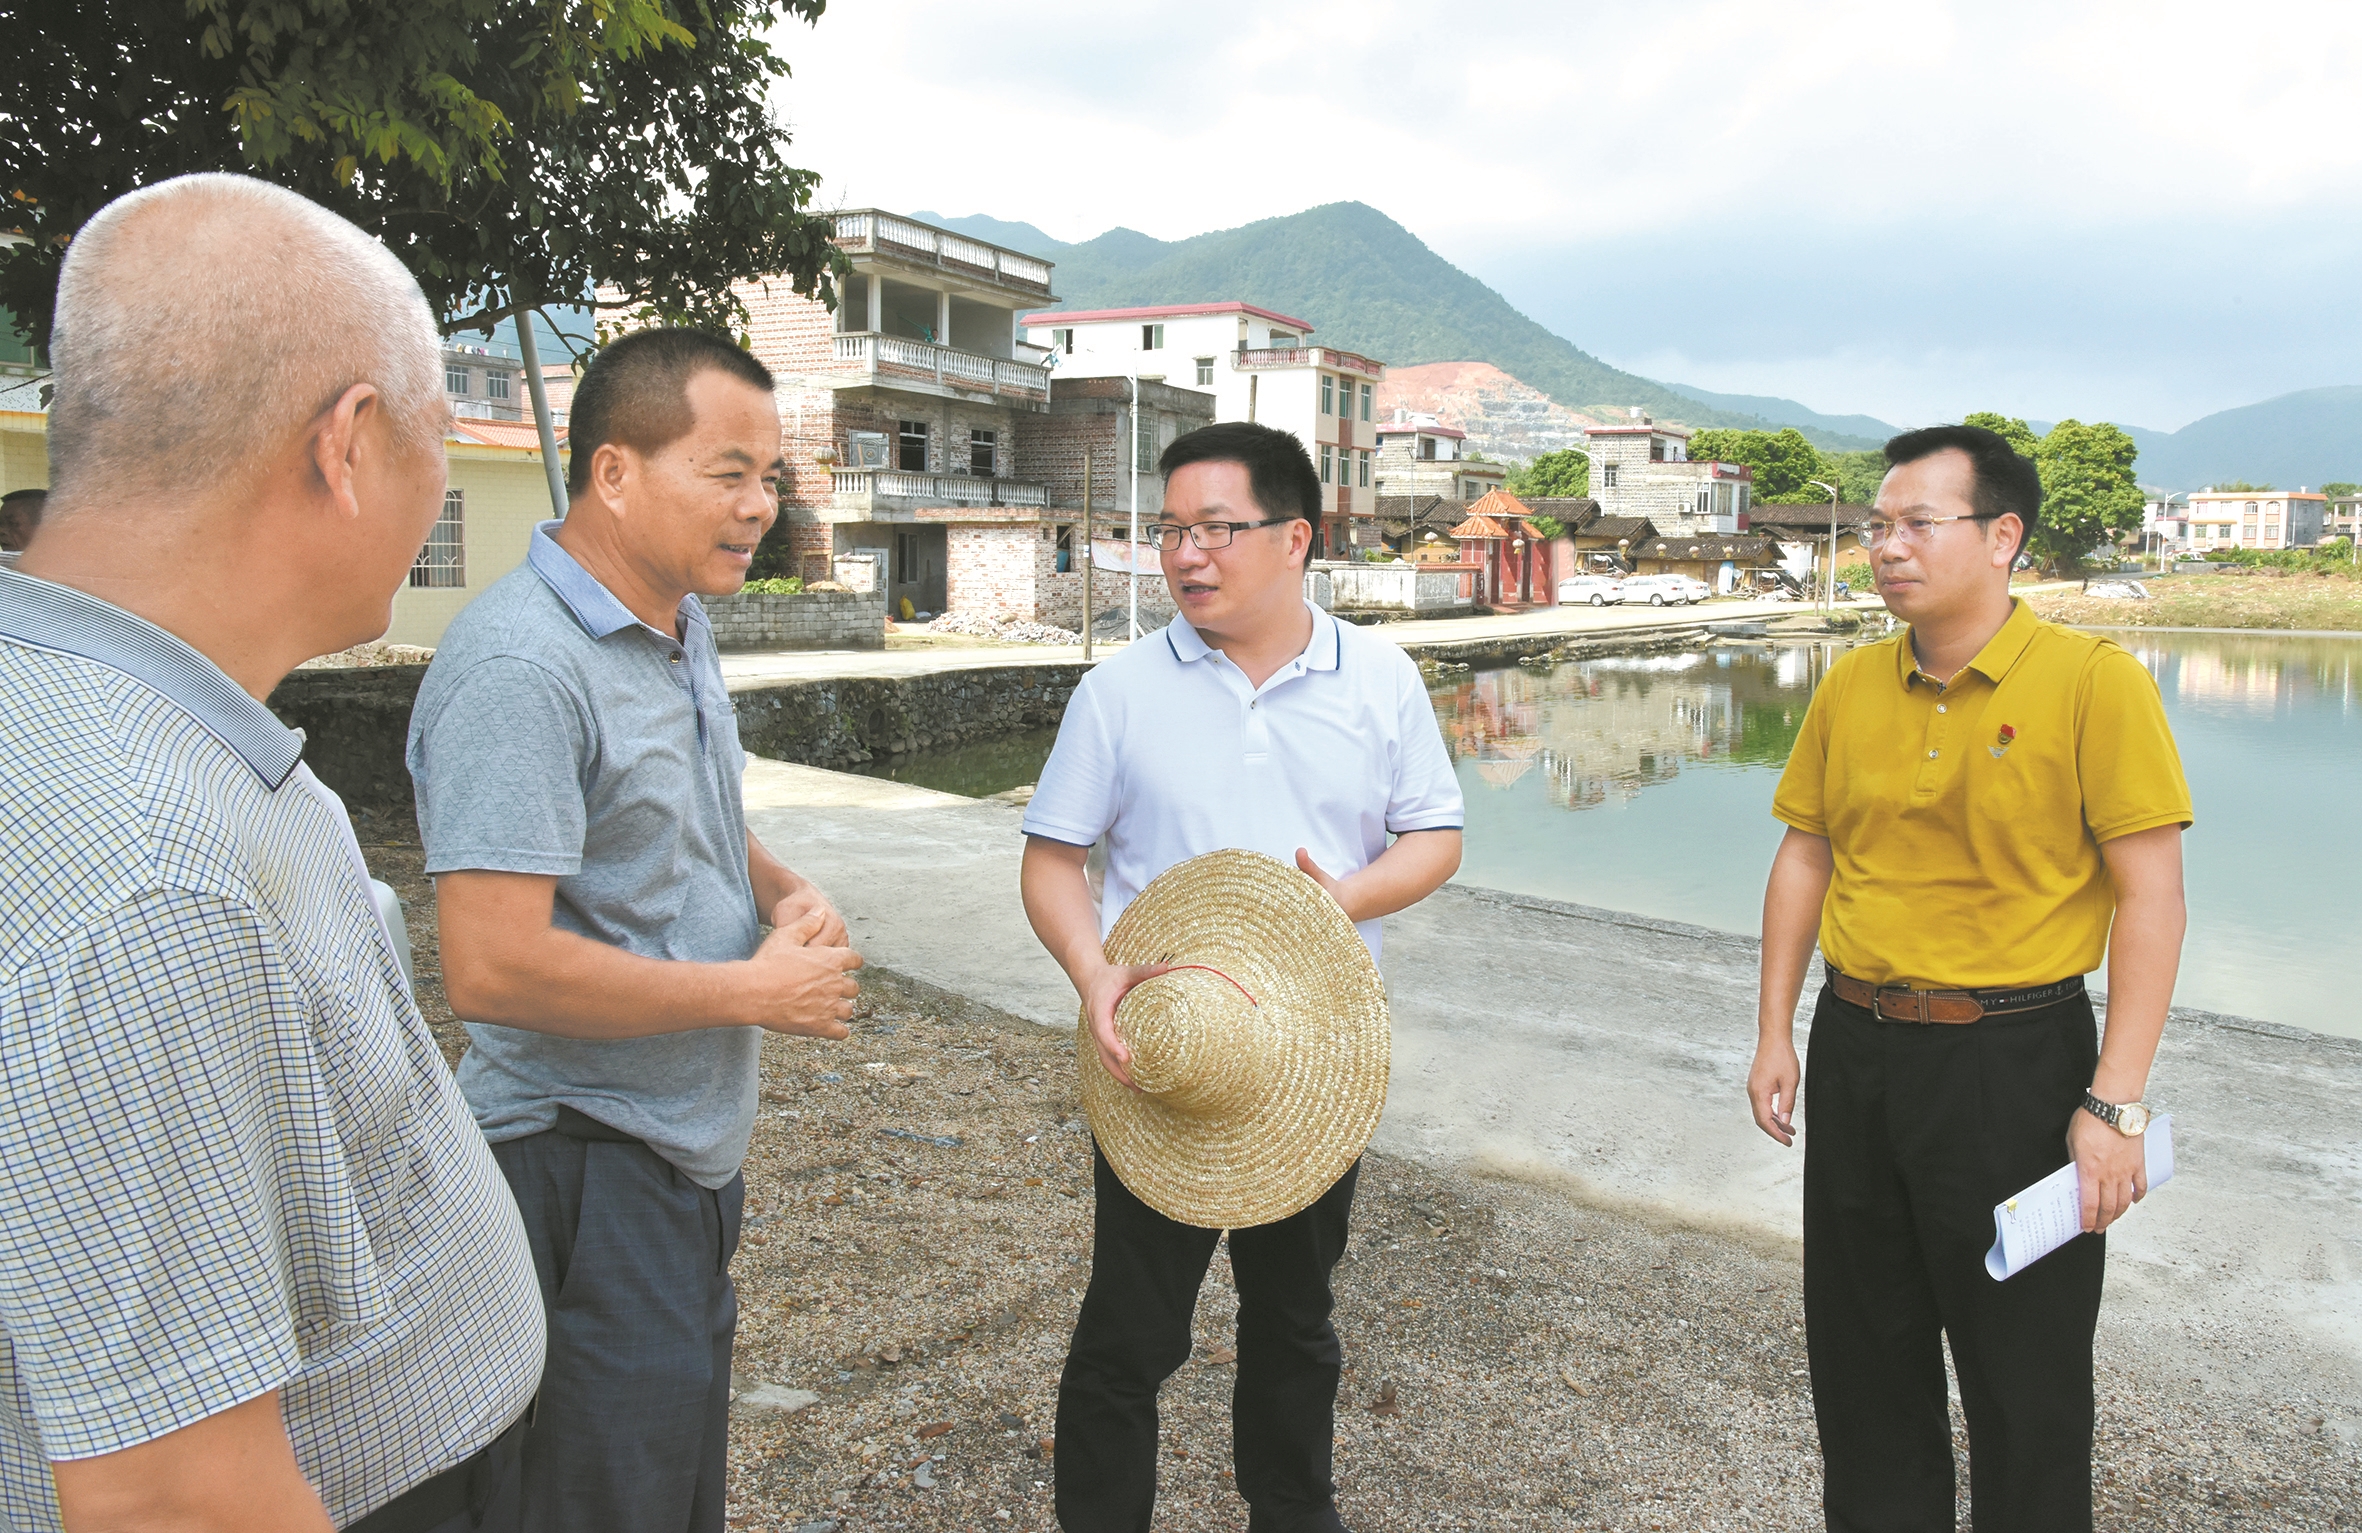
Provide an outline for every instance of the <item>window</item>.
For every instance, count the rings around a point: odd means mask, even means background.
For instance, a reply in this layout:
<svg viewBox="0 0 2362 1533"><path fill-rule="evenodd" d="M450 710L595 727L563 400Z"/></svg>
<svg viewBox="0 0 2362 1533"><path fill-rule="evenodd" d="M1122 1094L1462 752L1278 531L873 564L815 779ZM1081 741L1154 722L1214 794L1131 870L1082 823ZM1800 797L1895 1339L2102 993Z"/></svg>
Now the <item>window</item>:
<svg viewBox="0 0 2362 1533"><path fill-rule="evenodd" d="M511 375L503 372L486 372L486 397L494 399L505 400L511 398Z"/></svg>
<svg viewBox="0 0 2362 1533"><path fill-rule="evenodd" d="M928 423L924 421L903 420L899 424L899 450L897 466L901 471L922 473L928 470Z"/></svg>
<svg viewBox="0 0 2362 1533"><path fill-rule="evenodd" d="M1335 450L1330 444L1322 444L1320 454L1319 475L1321 484L1326 485L1334 482L1333 463Z"/></svg>
<svg viewBox="0 0 2362 1533"><path fill-rule="evenodd" d="M466 396L471 392L469 370L463 366L446 365L446 392L453 395Z"/></svg>
<svg viewBox="0 0 2362 1533"><path fill-rule="evenodd" d="M1418 459L1425 461L1433 461L1437 459L1437 443L1435 439L1428 437L1419 437L1418 442Z"/></svg>
<svg viewBox="0 0 2362 1533"><path fill-rule="evenodd" d="M1320 413L1324 415L1332 415L1336 413L1335 402L1335 387L1336 381L1331 375L1322 374L1320 380Z"/></svg>
<svg viewBox="0 0 2362 1533"><path fill-rule="evenodd" d="M1143 324L1141 346L1143 350L1161 350L1165 343L1165 326L1161 324Z"/></svg>
<svg viewBox="0 0 2362 1533"><path fill-rule="evenodd" d="M1366 382L1360 385L1360 407L1359 418L1366 423L1372 420L1374 389L1372 384Z"/></svg>
<svg viewBox="0 0 2362 1533"><path fill-rule="evenodd" d="M1372 454L1365 450L1358 454L1358 488L1370 488L1371 482Z"/></svg>
<svg viewBox="0 0 2362 1533"><path fill-rule="evenodd" d="M1074 330L1070 327L1052 328L1050 335L1050 346L1053 351L1071 355L1074 351Z"/></svg>
<svg viewBox="0 0 2362 1533"><path fill-rule="evenodd" d="M1157 436L1154 416L1150 413L1136 410L1134 427L1135 463L1139 472L1148 473L1155 471L1157 456Z"/></svg>
<svg viewBox="0 0 2362 1533"><path fill-rule="evenodd" d="M896 533L893 548L893 566L889 578L893 585L912 585L918 583L918 536L914 533Z"/></svg>
<svg viewBox="0 0 2362 1533"><path fill-rule="evenodd" d="M464 540L464 493L458 489L447 489L439 518L431 527L427 541L416 557L407 582L411 588L460 589L466 586Z"/></svg>
<svg viewBox="0 0 2362 1533"><path fill-rule="evenodd" d="M1211 385L1214 381L1214 368L1215 358L1209 356L1195 357L1195 383L1200 387Z"/></svg>
<svg viewBox="0 0 2362 1533"><path fill-rule="evenodd" d="M1615 488L1618 483L1618 465L1611 463L1602 466L1602 488Z"/></svg>
<svg viewBox="0 0 2362 1533"><path fill-rule="evenodd" d="M997 430L971 429L970 470L972 474L983 477L991 477L995 472L995 453L997 442Z"/></svg>

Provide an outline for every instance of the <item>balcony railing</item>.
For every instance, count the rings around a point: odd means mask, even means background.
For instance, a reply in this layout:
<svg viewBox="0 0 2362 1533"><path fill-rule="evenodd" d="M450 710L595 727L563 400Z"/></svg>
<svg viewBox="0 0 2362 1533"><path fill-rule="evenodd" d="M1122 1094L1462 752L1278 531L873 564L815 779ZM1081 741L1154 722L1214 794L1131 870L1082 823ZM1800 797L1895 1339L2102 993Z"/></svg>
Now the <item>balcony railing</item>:
<svg viewBox="0 0 2362 1533"><path fill-rule="evenodd" d="M858 373L865 379L890 384L898 380L925 383L1031 403L1047 402L1048 376L1040 366L988 357L922 341L867 332L834 335L833 358L840 370Z"/></svg>
<svg viewBox="0 0 2362 1533"><path fill-rule="evenodd" d="M1027 507L1046 507L1049 503L1047 486L1042 483L971 475L947 475L885 470L840 470L833 472L833 493L841 506L853 501L852 509L866 509L879 499L904 500L922 504Z"/></svg>
<svg viewBox="0 0 2362 1533"><path fill-rule="evenodd" d="M1361 373L1376 379L1383 376L1384 364L1373 359L1328 347L1283 347L1249 348L1241 347L1234 353L1234 366L1241 369L1310 366L1322 366Z"/></svg>
<svg viewBox="0 0 2362 1533"><path fill-rule="evenodd" d="M1050 266L1042 261L875 210L842 213L835 217L834 243L841 248L868 251L941 267L945 270L1021 288L1047 296L1050 291Z"/></svg>

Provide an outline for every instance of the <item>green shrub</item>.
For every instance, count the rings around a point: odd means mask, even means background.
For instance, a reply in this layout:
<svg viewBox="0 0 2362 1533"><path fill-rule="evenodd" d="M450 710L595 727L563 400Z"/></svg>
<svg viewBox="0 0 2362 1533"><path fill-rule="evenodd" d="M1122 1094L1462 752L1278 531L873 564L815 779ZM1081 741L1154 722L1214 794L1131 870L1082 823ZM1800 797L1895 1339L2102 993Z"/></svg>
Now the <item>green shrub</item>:
<svg viewBox="0 0 2362 1533"><path fill-rule="evenodd" d="M805 582L799 577L776 577L747 581L742 588L742 594L762 595L769 594L802 594Z"/></svg>
<svg viewBox="0 0 2362 1533"><path fill-rule="evenodd" d="M1565 530L1563 523L1553 517L1546 515L1536 515L1527 519L1527 526L1535 537L1545 542L1554 540L1563 534Z"/></svg>
<svg viewBox="0 0 2362 1533"><path fill-rule="evenodd" d="M1874 578L1872 568L1866 561L1856 561L1840 565L1837 572L1839 580L1847 585L1855 593L1869 592L1873 587Z"/></svg>
<svg viewBox="0 0 2362 1533"><path fill-rule="evenodd" d="M1391 563L1398 557L1393 550L1386 548L1364 549L1361 554L1361 561L1376 564Z"/></svg>

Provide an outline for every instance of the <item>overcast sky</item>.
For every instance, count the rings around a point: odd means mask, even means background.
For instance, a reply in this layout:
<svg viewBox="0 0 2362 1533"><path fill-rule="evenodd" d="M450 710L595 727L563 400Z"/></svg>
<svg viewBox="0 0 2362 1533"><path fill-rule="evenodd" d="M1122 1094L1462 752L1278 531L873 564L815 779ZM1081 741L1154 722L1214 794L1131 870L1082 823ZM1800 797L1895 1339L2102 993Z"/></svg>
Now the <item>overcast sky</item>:
<svg viewBox="0 0 2362 1533"><path fill-rule="evenodd" d="M2362 382L2362 6L2327 3L1954 3L1751 0L1573 3L1076 0L835 0L818 25L778 35L797 76L779 102L830 202L1023 219L1071 242L1122 224L1168 240L1345 199L1374 205L1539 321L1612 364L1654 377L1914 424L1985 408L2173 429L2202 414L2305 387Z"/></svg>

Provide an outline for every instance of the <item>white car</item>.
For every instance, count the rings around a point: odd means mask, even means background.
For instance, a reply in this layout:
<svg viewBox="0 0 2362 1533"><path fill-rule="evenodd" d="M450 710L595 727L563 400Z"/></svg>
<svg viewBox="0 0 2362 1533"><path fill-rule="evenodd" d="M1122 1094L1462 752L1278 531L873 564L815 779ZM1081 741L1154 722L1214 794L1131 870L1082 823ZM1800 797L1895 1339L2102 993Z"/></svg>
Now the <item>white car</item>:
<svg viewBox="0 0 2362 1533"><path fill-rule="evenodd" d="M1559 605L1589 604L1594 607L1622 603L1626 598L1624 583L1609 577L1585 574L1566 577L1559 581L1556 590L1556 599Z"/></svg>
<svg viewBox="0 0 2362 1533"><path fill-rule="evenodd" d="M1661 574L1631 577L1622 582L1625 600L1635 602L1644 601L1653 606L1693 603L1712 593L1708 587L1692 578L1675 574Z"/></svg>

